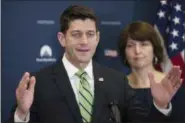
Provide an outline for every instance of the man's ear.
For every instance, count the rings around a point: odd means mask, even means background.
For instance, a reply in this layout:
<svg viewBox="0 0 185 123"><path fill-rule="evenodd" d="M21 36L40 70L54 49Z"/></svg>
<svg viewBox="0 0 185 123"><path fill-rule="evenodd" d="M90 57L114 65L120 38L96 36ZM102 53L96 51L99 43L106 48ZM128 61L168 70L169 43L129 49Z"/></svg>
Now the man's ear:
<svg viewBox="0 0 185 123"><path fill-rule="evenodd" d="M58 32L57 35L58 40L62 47L65 47L66 43L65 42L65 37L63 33L62 32Z"/></svg>
<svg viewBox="0 0 185 123"><path fill-rule="evenodd" d="M100 38L100 33L101 32L97 31L97 38L96 39L98 45Z"/></svg>

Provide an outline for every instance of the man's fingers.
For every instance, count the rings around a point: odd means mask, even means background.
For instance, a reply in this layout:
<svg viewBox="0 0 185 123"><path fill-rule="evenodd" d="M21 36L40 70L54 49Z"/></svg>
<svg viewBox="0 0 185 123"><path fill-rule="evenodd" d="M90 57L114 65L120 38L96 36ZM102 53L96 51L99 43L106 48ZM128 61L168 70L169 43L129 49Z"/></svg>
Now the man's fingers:
<svg viewBox="0 0 185 123"><path fill-rule="evenodd" d="M179 74L180 70L179 72L180 67L178 66L173 66L172 68L164 78L162 81L162 83L161 83L165 89L166 88L169 92L173 92L174 88L173 90L173 86L175 83L179 78L178 79L180 72Z"/></svg>
<svg viewBox="0 0 185 123"><path fill-rule="evenodd" d="M168 73L166 77L167 79L171 81L173 79L174 75L175 73L176 75L177 66L173 66Z"/></svg>
<svg viewBox="0 0 185 123"><path fill-rule="evenodd" d="M16 90L16 96L18 96L22 93L24 93L24 92L27 88L27 84L29 80L29 76L30 76L28 72L25 72L22 78L21 77L21 81L20 81L18 86Z"/></svg>
<svg viewBox="0 0 185 123"><path fill-rule="evenodd" d="M169 78L170 81L172 85L175 85L178 79L180 79L181 71L179 66L175 66L172 68L174 68L172 73L170 77Z"/></svg>
<svg viewBox="0 0 185 123"><path fill-rule="evenodd" d="M177 81L180 77L181 73L180 68L179 66L173 66L172 68L165 77L164 79L165 81L164 80L162 84L167 85L171 84L170 85L172 86L175 85Z"/></svg>
<svg viewBox="0 0 185 123"><path fill-rule="evenodd" d="M22 77L20 81L23 81L27 78L25 77L29 77L31 75L27 72L25 72Z"/></svg>
<svg viewBox="0 0 185 123"><path fill-rule="evenodd" d="M177 84L173 86L174 90L175 90L175 92L179 89L182 84L182 79L179 79L178 83L175 83Z"/></svg>
<svg viewBox="0 0 185 123"><path fill-rule="evenodd" d="M179 83L182 71L180 70L178 70L174 76L174 77L171 81L172 85L174 86Z"/></svg>
<svg viewBox="0 0 185 123"><path fill-rule="evenodd" d="M171 82L172 81L174 80L174 76L175 78L179 73L180 67L178 66L173 66L173 67L168 74L168 78Z"/></svg>
<svg viewBox="0 0 185 123"><path fill-rule="evenodd" d="M17 89L18 89L19 93L23 93L26 89L27 91L28 85L28 81L29 83L30 79L29 77L25 77L27 78L21 83Z"/></svg>
<svg viewBox="0 0 185 123"><path fill-rule="evenodd" d="M173 67L168 74L166 79L170 80L168 81L164 81L167 82L163 84L170 84L172 87L173 89L173 85L174 86L179 83L180 78L181 74L181 71L179 66L173 66Z"/></svg>
<svg viewBox="0 0 185 123"><path fill-rule="evenodd" d="M34 91L36 80L37 79L33 76L32 76L29 83L29 87L28 90L33 91Z"/></svg>
<svg viewBox="0 0 185 123"><path fill-rule="evenodd" d="M28 83L28 81L30 74L27 72L25 72L19 83L18 87L21 87L19 88L26 86L24 85Z"/></svg>
<svg viewBox="0 0 185 123"><path fill-rule="evenodd" d="M148 73L148 75L150 82L151 87L152 86L156 83L154 79L154 75L152 73Z"/></svg>

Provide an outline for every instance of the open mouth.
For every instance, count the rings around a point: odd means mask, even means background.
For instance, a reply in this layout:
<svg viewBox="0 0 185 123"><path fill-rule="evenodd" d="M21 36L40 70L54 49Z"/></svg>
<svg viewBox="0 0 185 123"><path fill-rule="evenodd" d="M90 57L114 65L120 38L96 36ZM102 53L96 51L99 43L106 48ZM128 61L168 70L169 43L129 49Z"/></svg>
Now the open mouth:
<svg viewBox="0 0 185 123"><path fill-rule="evenodd" d="M79 52L88 52L90 50L88 49L75 49Z"/></svg>

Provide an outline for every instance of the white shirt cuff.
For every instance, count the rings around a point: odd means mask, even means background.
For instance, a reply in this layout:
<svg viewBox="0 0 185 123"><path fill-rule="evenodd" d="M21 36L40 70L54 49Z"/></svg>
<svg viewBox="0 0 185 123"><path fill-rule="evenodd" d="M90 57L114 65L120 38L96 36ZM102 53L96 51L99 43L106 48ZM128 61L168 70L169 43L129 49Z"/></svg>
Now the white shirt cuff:
<svg viewBox="0 0 185 123"><path fill-rule="evenodd" d="M25 120L20 119L17 114L17 108L14 115L14 122L16 123L17 122L21 123L20 122L24 123L28 123L30 119L30 112L28 113L25 119Z"/></svg>
<svg viewBox="0 0 185 123"><path fill-rule="evenodd" d="M154 105L157 109L158 110L166 116L169 116L172 110L172 105L170 101L168 109L162 109L157 106L153 100Z"/></svg>

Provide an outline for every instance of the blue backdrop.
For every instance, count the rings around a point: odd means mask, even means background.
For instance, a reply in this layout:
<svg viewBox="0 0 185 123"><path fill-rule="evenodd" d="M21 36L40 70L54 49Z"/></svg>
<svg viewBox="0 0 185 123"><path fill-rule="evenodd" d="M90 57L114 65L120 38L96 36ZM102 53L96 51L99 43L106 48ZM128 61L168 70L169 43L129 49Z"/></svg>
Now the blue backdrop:
<svg viewBox="0 0 185 123"><path fill-rule="evenodd" d="M155 19L158 6L158 0L135 0L111 1L107 2L107 1L98 2L100 1L91 1L87 2L81 1L77 2L71 1L66 2L64 1L13 1L3 1L2 6L2 87L2 121L5 121L9 117L10 111L12 107L15 102L15 90L23 73L27 71L31 72L36 71L40 68L54 63L61 55L63 53L63 49L59 44L56 37L57 31L59 31L59 17L62 11L68 6L74 4L79 4L86 5L93 8L99 18L100 23L99 25L101 33L100 43L97 50L96 54L94 58L96 60L100 63L124 72L128 74L129 70L123 66L119 58L120 57L110 57L110 55L114 56L116 54L115 50L118 49L116 45L120 31L124 26L133 21L138 20L143 20L148 22L153 23ZM39 54L41 50L49 54L49 56ZM45 45L50 47L45 49L40 48Z"/></svg>

